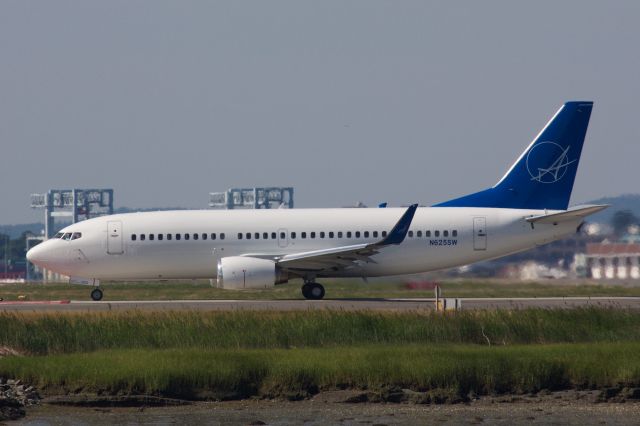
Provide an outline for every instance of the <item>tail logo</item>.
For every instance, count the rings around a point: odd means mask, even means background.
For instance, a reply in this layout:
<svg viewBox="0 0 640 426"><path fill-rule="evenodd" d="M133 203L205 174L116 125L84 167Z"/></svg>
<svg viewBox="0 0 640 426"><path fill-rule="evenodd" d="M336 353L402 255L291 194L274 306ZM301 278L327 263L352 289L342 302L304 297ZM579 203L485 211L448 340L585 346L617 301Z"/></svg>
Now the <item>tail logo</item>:
<svg viewBox="0 0 640 426"><path fill-rule="evenodd" d="M569 160L569 152L570 146L563 148L555 142L546 141L537 144L527 153L526 168L532 179L541 183L553 183L557 182L563 178L569 166L578 160Z"/></svg>

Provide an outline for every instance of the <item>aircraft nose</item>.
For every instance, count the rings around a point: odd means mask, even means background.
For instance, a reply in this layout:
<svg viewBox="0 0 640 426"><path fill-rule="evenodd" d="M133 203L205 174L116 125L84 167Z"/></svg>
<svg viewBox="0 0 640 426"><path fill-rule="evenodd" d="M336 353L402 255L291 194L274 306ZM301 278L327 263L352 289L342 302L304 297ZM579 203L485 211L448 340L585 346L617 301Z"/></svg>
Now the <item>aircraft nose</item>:
<svg viewBox="0 0 640 426"><path fill-rule="evenodd" d="M44 253L46 250L42 247L43 243L32 248L27 252L26 256L28 261L35 264L40 266L46 261Z"/></svg>

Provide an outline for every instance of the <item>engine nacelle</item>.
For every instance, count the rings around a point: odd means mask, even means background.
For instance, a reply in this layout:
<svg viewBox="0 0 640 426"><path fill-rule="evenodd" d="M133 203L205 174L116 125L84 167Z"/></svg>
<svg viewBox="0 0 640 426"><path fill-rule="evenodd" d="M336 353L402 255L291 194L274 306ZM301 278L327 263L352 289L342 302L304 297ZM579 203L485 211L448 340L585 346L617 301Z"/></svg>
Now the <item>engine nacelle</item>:
<svg viewBox="0 0 640 426"><path fill-rule="evenodd" d="M221 258L218 263L217 282L217 287L225 289L255 289L272 288L276 284L284 283L288 281L288 275L279 268L274 261L266 259L236 256Z"/></svg>

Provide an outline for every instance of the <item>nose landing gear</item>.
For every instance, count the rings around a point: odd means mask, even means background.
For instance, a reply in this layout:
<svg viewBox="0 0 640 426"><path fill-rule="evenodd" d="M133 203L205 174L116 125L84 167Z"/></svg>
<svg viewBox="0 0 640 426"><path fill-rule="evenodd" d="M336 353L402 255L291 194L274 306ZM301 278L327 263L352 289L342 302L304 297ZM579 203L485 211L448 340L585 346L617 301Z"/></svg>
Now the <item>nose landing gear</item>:
<svg viewBox="0 0 640 426"><path fill-rule="evenodd" d="M103 297L103 292L100 288L96 288L91 291L91 299L95 301L100 301Z"/></svg>
<svg viewBox="0 0 640 426"><path fill-rule="evenodd" d="M320 284L315 282L305 282L301 289L303 295L306 299L313 300L320 300L324 297L325 293L324 287Z"/></svg>

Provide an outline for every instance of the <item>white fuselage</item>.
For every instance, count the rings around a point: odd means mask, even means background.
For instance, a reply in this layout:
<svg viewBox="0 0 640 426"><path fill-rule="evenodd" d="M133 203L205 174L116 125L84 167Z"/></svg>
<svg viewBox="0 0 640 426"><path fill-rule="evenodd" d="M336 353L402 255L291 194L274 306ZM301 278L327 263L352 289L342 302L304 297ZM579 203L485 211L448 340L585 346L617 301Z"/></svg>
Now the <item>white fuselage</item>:
<svg viewBox="0 0 640 426"><path fill-rule="evenodd" d="M41 266L66 275L104 280L181 279L216 278L218 259L230 256L280 257L289 254L379 241L390 230L407 209L401 208L384 208L372 209L343 208L326 209L230 210L224 211L194 210L122 214L96 218L68 226L61 232L82 234L75 240L51 239L36 247L31 254ZM379 276L417 273L463 265L528 249L573 234L582 219L532 226L525 218L550 212L534 210L488 208L435 207L417 209L408 235L401 244L388 247L356 267L318 274L319 277Z"/></svg>

